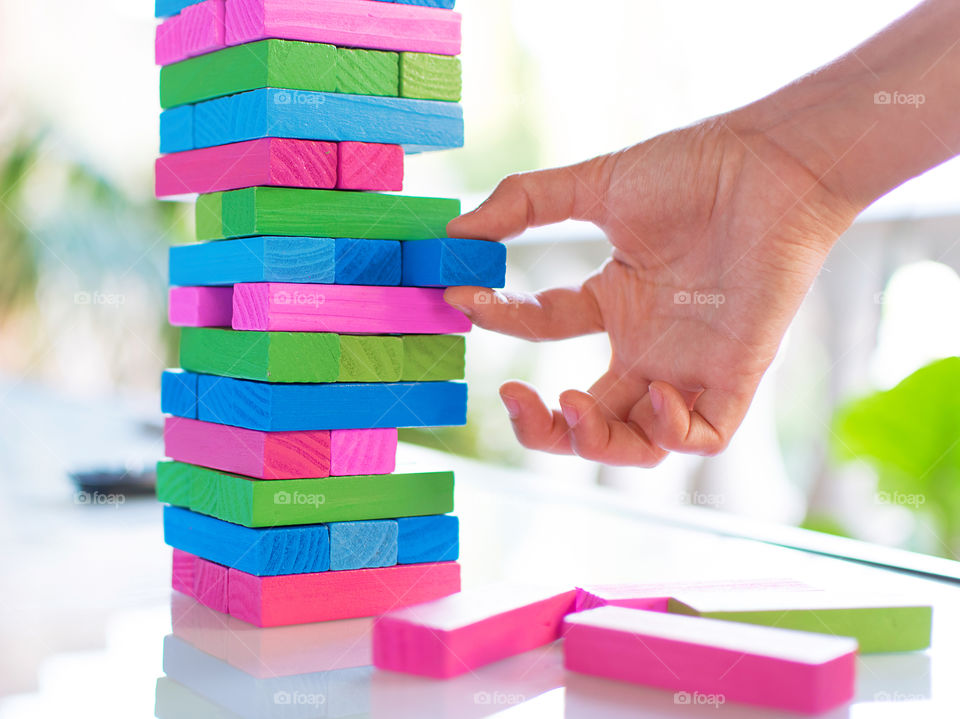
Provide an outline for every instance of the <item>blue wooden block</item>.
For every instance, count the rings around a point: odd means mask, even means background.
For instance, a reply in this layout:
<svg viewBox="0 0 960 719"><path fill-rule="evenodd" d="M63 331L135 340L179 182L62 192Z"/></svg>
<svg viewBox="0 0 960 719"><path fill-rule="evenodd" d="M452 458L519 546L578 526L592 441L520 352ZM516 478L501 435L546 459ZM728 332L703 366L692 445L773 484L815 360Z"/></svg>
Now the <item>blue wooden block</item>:
<svg viewBox="0 0 960 719"><path fill-rule="evenodd" d="M197 419L198 406L197 399L198 375L178 369L168 369L163 372L161 378L161 409L162 413L193 419Z"/></svg>
<svg viewBox="0 0 960 719"><path fill-rule="evenodd" d="M349 285L371 285L394 286L399 285L401 280L401 251L400 242L394 241L337 238L336 243L336 284Z"/></svg>
<svg viewBox="0 0 960 719"><path fill-rule="evenodd" d="M177 507L165 506L164 511L164 541L169 545L216 563L259 576L270 576L328 571L331 567L331 539L327 524L254 529L234 524Z"/></svg>
<svg viewBox="0 0 960 719"><path fill-rule="evenodd" d="M419 286L423 287L440 286L472 285L494 288L504 287L505 282L506 260L506 246L500 242L446 238L428 240L406 241L402 242L402 285L407 286Z"/></svg>
<svg viewBox="0 0 960 719"><path fill-rule="evenodd" d="M164 110L160 115L160 153L164 154L194 149L194 108L191 104Z"/></svg>
<svg viewBox="0 0 960 719"><path fill-rule="evenodd" d="M398 525L396 520L373 520L369 521L338 522L329 524L330 536L330 570L344 570L391 566L397 564L398 550Z"/></svg>
<svg viewBox="0 0 960 719"><path fill-rule="evenodd" d="M451 9L455 8L455 0L384 0L398 4L412 4L424 6Z"/></svg>
<svg viewBox="0 0 960 719"><path fill-rule="evenodd" d="M429 382L295 384L276 384L208 375L197 375L198 419L233 426L264 431L283 431L410 427L454 426L466 424L467 384L460 382L437 381Z"/></svg>
<svg viewBox="0 0 960 719"><path fill-rule="evenodd" d="M155 0L155 17L159 18L163 18L179 14L185 8L191 5L197 4L203 0ZM390 0L400 2L403 0Z"/></svg>
<svg viewBox="0 0 960 719"><path fill-rule="evenodd" d="M459 558L459 519L453 515L432 515L426 516L402 518L398 519L398 564L424 563L431 562L453 561Z"/></svg>
<svg viewBox="0 0 960 719"><path fill-rule="evenodd" d="M440 101L262 88L195 104L193 145L198 148L268 137L322 140L371 142L404 145L407 152L455 148L463 145L463 109L456 103Z"/></svg>
<svg viewBox="0 0 960 719"><path fill-rule="evenodd" d="M336 282L336 251L339 241L327 238L289 237L262 236L250 238L209 242L171 247L169 251L170 284L183 286L230 285L241 282L286 282L331 284Z"/></svg>

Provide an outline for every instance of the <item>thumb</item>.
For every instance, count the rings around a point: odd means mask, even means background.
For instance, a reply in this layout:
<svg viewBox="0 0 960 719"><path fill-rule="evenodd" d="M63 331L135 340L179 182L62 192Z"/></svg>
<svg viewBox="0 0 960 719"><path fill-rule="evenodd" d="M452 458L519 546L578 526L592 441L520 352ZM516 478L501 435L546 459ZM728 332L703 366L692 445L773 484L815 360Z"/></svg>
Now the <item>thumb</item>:
<svg viewBox="0 0 960 719"><path fill-rule="evenodd" d="M512 175L502 180L489 198L475 210L452 220L447 227L447 236L469 239L503 240L518 235L528 228L550 224L570 219L595 221L601 211L610 173L610 155L604 155L575 165L533 172Z"/></svg>
<svg viewBox="0 0 960 719"><path fill-rule="evenodd" d="M446 288L444 299L469 317L477 326L504 334L532 340L555 340L603 331L602 316L594 295L585 285L571 287L559 287L542 290L534 294L497 291L485 288L460 286Z"/></svg>

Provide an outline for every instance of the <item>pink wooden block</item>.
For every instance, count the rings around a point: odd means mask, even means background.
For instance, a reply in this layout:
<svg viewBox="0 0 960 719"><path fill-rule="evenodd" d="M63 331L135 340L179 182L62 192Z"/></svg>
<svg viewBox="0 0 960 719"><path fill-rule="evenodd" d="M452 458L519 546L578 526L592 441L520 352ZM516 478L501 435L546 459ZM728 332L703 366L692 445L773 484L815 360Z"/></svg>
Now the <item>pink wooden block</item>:
<svg viewBox="0 0 960 719"><path fill-rule="evenodd" d="M178 326L209 327L230 327L232 315L233 287L172 287L169 293L169 321L171 325Z"/></svg>
<svg viewBox="0 0 960 719"><path fill-rule="evenodd" d="M194 56L210 52L225 47L225 0L206 0L184 8L179 14L167 19L156 28L155 61L157 65L166 65Z"/></svg>
<svg viewBox="0 0 960 719"><path fill-rule="evenodd" d="M366 0L326 0L307 4L301 0L229 0L226 16L226 42L233 45L269 38L273 38L327 43L347 47L457 55L461 47L461 15L447 9L383 2L373 4Z"/></svg>
<svg viewBox="0 0 960 719"><path fill-rule="evenodd" d="M662 612L666 612L669 599L680 593L695 591L719 592L724 591L740 592L771 591L819 591L814 587L795 580L782 578L758 578L760 579L684 581L618 585L594 585L577 588L576 612L604 606L616 606Z"/></svg>
<svg viewBox="0 0 960 719"><path fill-rule="evenodd" d="M274 186L325 189L335 188L337 176L337 143L281 138L264 138L255 140L168 154L157 159L155 165L155 189L157 198L194 193L205 193L257 186Z"/></svg>
<svg viewBox="0 0 960 719"><path fill-rule="evenodd" d="M312 331L360 334L430 334L461 333L469 331L471 324L465 315L443 301L443 289L429 288L291 284L283 283L246 283L234 285L233 308L233 328L240 330Z"/></svg>
<svg viewBox="0 0 960 719"><path fill-rule="evenodd" d="M514 655L545 645L559 638L563 617L574 610L575 592L510 585L491 585L389 613L377 620L374 628L373 647L374 663L378 668L437 678L453 677Z"/></svg>
<svg viewBox="0 0 960 719"><path fill-rule="evenodd" d="M603 607L570 615L564 622L564 656L567 670L687 693L699 703L739 702L806 713L820 713L849 701L853 698L857 643L853 639L616 607Z"/></svg>
<svg viewBox="0 0 960 719"><path fill-rule="evenodd" d="M231 615L261 627L277 626L371 616L383 613L399 607L431 600L457 592L460 588L460 566L456 561L392 566L381 568L335 571L307 574L260 577L231 569L229 581L229 610Z"/></svg>
<svg viewBox="0 0 960 719"><path fill-rule="evenodd" d="M175 590L195 599L194 586L197 557L193 555L175 548L173 549L172 572L172 588Z"/></svg>
<svg viewBox="0 0 960 719"><path fill-rule="evenodd" d="M337 178L337 188L345 190L376 191L402 191L404 168L404 154L402 146L376 143L340 142L339 147Z"/></svg>
<svg viewBox="0 0 960 719"><path fill-rule="evenodd" d="M397 428L386 428L382 429L331 430L330 471L331 476L344 476L369 474L389 474L395 471L398 440Z"/></svg>
<svg viewBox="0 0 960 719"><path fill-rule="evenodd" d="M227 612L228 584L228 572L227 567L203 560L189 553L173 549L173 560L172 588L195 599L209 608L222 612Z"/></svg>
<svg viewBox="0 0 960 719"><path fill-rule="evenodd" d="M178 417L166 417L164 435L166 456L176 460L260 479L292 479L355 475L388 474L394 471L397 446L397 429L382 429L264 432Z"/></svg>

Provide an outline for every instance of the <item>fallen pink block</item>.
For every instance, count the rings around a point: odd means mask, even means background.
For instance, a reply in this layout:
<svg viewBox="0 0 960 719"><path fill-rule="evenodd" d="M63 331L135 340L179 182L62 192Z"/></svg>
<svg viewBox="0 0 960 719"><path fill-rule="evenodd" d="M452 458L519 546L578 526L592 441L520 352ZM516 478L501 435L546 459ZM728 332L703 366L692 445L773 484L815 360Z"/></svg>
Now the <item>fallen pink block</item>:
<svg viewBox="0 0 960 719"><path fill-rule="evenodd" d="M336 143L282 138L265 138L169 154L157 159L155 165L155 191L157 197L224 191L254 186L268 186L330 189L336 187L338 155Z"/></svg>
<svg viewBox="0 0 960 719"><path fill-rule="evenodd" d="M373 647L374 664L378 668L437 678L453 677L502 659L545 645L557 639L564 616L574 609L575 592L550 590L508 585L492 585L481 589L464 592L431 602L395 611L379 618L374 626Z"/></svg>
<svg viewBox="0 0 960 719"><path fill-rule="evenodd" d="M669 600L679 593L707 591L711 592L798 591L821 591L816 588L795 580L782 578L758 578L760 579L686 581L609 585L591 585L577 588L576 612L604 606L615 606L652 611L666 612Z"/></svg>
<svg viewBox="0 0 960 719"><path fill-rule="evenodd" d="M205 0L199 3L185 7L179 14L169 18L157 26L155 40L155 62L159 65L167 65L194 56L210 52L225 47L225 0Z"/></svg>
<svg viewBox="0 0 960 719"><path fill-rule="evenodd" d="M417 5L380 2L373 4L367 0L328 0L308 4L300 0L229 0L226 15L226 43L232 45L270 38L326 43L346 47L456 55L461 51L461 15L454 11Z"/></svg>
<svg viewBox="0 0 960 719"><path fill-rule="evenodd" d="M401 146L388 144L353 142L340 142L339 148L336 189L366 191L398 191L402 189L404 170L404 152Z"/></svg>
<svg viewBox="0 0 960 719"><path fill-rule="evenodd" d="M720 704L731 701L806 713L820 713L845 703L853 699L857 643L853 639L655 612L638 611L619 607L603 607L570 615L564 623L564 657L567 670L676 691L675 703Z"/></svg>
<svg viewBox="0 0 960 719"><path fill-rule="evenodd" d="M360 334L433 334L462 333L470 330L471 324L468 318L443 300L443 289L429 288L291 284L285 283L246 283L235 285L233 299L233 328L239 330L302 331Z"/></svg>
<svg viewBox="0 0 960 719"><path fill-rule="evenodd" d="M230 327L232 318L233 287L172 287L169 292L169 306L168 317L170 325L179 326L206 327Z"/></svg>
<svg viewBox="0 0 960 719"><path fill-rule="evenodd" d="M337 476L388 474L394 472L397 447L397 429L380 429L265 432L178 417L166 417L164 431L165 455L175 460L261 479L292 479Z"/></svg>

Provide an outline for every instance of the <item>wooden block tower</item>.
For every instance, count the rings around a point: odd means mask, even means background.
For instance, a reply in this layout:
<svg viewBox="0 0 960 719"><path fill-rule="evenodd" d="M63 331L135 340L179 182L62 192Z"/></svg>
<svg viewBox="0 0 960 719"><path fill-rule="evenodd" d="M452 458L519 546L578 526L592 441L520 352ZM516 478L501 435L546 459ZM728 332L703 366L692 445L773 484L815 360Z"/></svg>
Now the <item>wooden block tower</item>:
<svg viewBox="0 0 960 719"><path fill-rule="evenodd" d="M504 286L505 249L498 243L446 238L445 226L460 210L458 200L388 194L402 190L404 154L462 146L460 16L446 0L156 0L156 57L160 72L160 153L156 166L157 197L196 196L197 243L170 249L170 323L181 327L180 368L163 373L162 392L167 460L158 463L157 496L164 504L165 541L174 548L173 587L212 608L263 627L366 616L458 592L458 520L453 514L453 477L451 472L396 471L397 428L465 424L464 337L470 322L442 300L443 286L456 285Z"/></svg>

